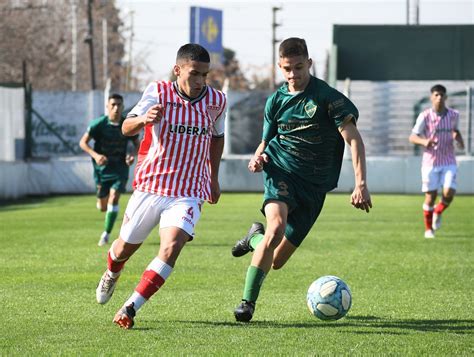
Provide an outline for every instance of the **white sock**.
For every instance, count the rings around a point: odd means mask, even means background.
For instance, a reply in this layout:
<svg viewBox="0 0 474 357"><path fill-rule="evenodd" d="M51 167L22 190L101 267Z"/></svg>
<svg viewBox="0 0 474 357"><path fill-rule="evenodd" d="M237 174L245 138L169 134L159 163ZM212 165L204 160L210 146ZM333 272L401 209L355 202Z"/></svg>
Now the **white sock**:
<svg viewBox="0 0 474 357"><path fill-rule="evenodd" d="M173 270L173 268L169 265L157 257L148 265L145 271L152 270L162 277L164 281L169 277ZM125 307L133 303L135 311L137 311L148 301L141 294L136 291L135 290L130 297L125 303Z"/></svg>
<svg viewBox="0 0 474 357"><path fill-rule="evenodd" d="M107 211L110 212L118 212L119 210L119 205L115 205L109 204L107 206Z"/></svg>
<svg viewBox="0 0 474 357"><path fill-rule="evenodd" d="M134 310L137 312L147 300L141 295L138 292L134 291L133 293L125 303L124 305L127 306L133 303Z"/></svg>

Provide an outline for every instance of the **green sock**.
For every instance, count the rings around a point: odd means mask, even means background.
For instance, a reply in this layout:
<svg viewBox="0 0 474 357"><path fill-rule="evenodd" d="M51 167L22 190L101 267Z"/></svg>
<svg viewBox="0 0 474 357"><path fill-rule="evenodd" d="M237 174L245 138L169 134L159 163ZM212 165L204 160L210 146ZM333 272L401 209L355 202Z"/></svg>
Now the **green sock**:
<svg viewBox="0 0 474 357"><path fill-rule="evenodd" d="M263 240L264 236L263 234L255 234L249 239L249 243L252 248L253 249L255 250L258 244Z"/></svg>
<svg viewBox="0 0 474 357"><path fill-rule="evenodd" d="M118 205L113 206L108 204L108 208L105 217L104 229L107 233L111 233L113 227L115 222L118 215L119 207Z"/></svg>
<svg viewBox="0 0 474 357"><path fill-rule="evenodd" d="M257 267L253 266L249 266L247 273L246 278L243 297L244 300L251 301L255 302L257 299L264 279L266 275L264 271Z"/></svg>

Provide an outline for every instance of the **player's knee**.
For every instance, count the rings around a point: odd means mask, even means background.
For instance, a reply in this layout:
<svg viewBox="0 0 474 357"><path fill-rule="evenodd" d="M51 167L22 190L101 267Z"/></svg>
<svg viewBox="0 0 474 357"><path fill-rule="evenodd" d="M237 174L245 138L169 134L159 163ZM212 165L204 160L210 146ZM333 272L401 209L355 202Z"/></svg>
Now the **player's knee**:
<svg viewBox="0 0 474 357"><path fill-rule="evenodd" d="M266 243L267 247L273 250L277 248L283 238L284 234L284 229L280 229L278 228L274 230L267 230L266 235L265 233Z"/></svg>
<svg viewBox="0 0 474 357"><path fill-rule="evenodd" d="M160 249L161 254L167 257L170 257L177 256L185 244L185 242L181 240L173 240L173 241L166 243L166 245L161 246Z"/></svg>
<svg viewBox="0 0 474 357"><path fill-rule="evenodd" d="M276 261L273 261L272 265L272 269L274 270L278 270L282 268L285 265L286 261L278 260L274 260Z"/></svg>

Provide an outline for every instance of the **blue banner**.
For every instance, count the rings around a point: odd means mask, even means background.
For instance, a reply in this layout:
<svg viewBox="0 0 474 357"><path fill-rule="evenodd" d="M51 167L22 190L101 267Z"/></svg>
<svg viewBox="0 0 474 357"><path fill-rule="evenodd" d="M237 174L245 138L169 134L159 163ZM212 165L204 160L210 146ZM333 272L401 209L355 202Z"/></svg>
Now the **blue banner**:
<svg viewBox="0 0 474 357"><path fill-rule="evenodd" d="M211 56L211 61L216 65L216 60L220 63L223 55L222 36L222 10L211 9L200 7L191 7L190 26L190 42L202 45L204 47L208 50Z"/></svg>

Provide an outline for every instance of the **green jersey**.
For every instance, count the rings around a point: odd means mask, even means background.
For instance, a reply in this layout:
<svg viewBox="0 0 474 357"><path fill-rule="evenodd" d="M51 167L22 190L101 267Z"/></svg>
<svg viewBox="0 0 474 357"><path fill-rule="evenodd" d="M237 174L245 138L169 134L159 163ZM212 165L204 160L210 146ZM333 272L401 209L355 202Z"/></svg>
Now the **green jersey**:
<svg viewBox="0 0 474 357"><path fill-rule="evenodd" d="M354 124L358 117L358 110L349 99L323 81L311 76L308 84L304 91L296 93L289 93L287 84L282 86L267 99L264 116L263 140L268 143L265 152L276 166L287 172L313 184L317 191L328 192L336 187L339 178L344 150L344 141L338 129L342 124L347 116L352 116Z"/></svg>
<svg viewBox="0 0 474 357"><path fill-rule="evenodd" d="M127 151L128 141L134 141L138 136L130 137L124 136L121 131L123 120L122 120L117 124L110 121L108 116L103 116L92 121L89 126L88 129L89 136L94 139L94 151L107 157L107 164L100 166L92 159L94 167L94 171L98 172L104 180L111 179L116 176L124 177L127 178L129 168L125 161Z"/></svg>

